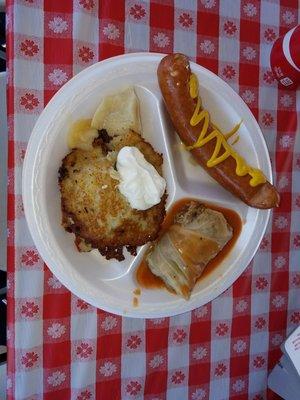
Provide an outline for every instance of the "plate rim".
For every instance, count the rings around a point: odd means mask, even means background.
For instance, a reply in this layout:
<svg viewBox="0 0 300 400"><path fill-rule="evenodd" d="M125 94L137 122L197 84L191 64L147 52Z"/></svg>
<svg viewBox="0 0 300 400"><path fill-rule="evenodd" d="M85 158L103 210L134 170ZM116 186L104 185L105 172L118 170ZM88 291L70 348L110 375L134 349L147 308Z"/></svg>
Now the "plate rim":
<svg viewBox="0 0 300 400"><path fill-rule="evenodd" d="M70 87L84 75L93 70L105 64L114 63L121 59L128 58L141 57L156 58L158 62L162 58L166 55L162 53L146 52L138 52L134 53L124 54L100 61L84 69L73 77L55 93L41 113L36 121L31 133L28 143L23 165L22 176L22 195L24 206L24 211L28 228L34 243L43 260L49 268L58 278L67 289L90 304L96 307L112 313L126 317L145 318L149 318L168 317L190 311L213 300L220 295L232 285L240 276L247 267L255 255L265 232L271 212L271 210L263 210L265 215L261 231L260 237L247 264L230 275L218 287L214 293L208 293L204 294L204 300L199 304L193 304L198 302L194 298L180 305L180 309L178 312L173 305L172 312L162 310L158 316L157 311L147 310L145 314L140 307L126 311L121 307L117 310L108 303L100 306L94 300L93 296L89 296L88 291L80 290L74 283L72 279L65 279L65 275L62 268L57 268L56 261L48 258L47 251L43 244L43 240L39 235L36 223L35 212L31 206L30 198L34 196L31 184L34 177L34 161L30 166L30 153L38 148L43 141L39 127L42 119L59 99L64 91ZM266 174L271 183L273 182L271 165L269 153L264 136L257 121L252 113L241 97L230 87L230 85L217 75L204 67L191 61L191 65L203 70L219 83L226 87L236 99L241 103L256 127L260 135L264 153L267 154L266 164L268 168Z"/></svg>

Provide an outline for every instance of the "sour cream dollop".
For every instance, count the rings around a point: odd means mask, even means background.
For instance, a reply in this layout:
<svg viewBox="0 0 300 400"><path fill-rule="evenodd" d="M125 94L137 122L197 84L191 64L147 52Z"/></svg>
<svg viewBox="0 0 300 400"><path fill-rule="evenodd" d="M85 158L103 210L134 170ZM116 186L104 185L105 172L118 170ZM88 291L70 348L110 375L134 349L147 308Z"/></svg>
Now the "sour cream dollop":
<svg viewBox="0 0 300 400"><path fill-rule="evenodd" d="M146 210L159 203L165 191L166 185L165 179L161 177L154 167L144 157L144 156L137 147L124 146L118 153L116 167L120 176L120 183L118 187L121 193L126 197L132 208L139 210Z"/></svg>

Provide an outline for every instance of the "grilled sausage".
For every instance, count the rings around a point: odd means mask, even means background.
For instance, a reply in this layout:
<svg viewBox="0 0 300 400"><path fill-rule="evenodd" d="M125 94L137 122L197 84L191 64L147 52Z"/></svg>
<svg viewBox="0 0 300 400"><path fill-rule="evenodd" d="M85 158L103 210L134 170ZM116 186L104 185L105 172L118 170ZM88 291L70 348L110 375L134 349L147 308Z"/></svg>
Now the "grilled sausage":
<svg viewBox="0 0 300 400"><path fill-rule="evenodd" d="M196 99L191 97L190 92L190 85L191 71L188 58L182 54L172 54L163 58L159 64L157 73L159 84L166 107L175 128L182 142L187 146L191 146L195 144L203 127L204 121L200 121L196 126L191 126L190 121L196 106ZM196 160L214 179L226 189L238 197L249 206L261 209L266 209L278 206L280 198L276 189L272 184L267 181L254 186L250 185L251 176L248 174L239 177L236 173L236 160L231 156L214 166L208 168L207 164L215 150L216 143L216 139L212 139L200 147L196 148L190 150ZM207 129L207 135L214 131L214 128L210 122Z"/></svg>

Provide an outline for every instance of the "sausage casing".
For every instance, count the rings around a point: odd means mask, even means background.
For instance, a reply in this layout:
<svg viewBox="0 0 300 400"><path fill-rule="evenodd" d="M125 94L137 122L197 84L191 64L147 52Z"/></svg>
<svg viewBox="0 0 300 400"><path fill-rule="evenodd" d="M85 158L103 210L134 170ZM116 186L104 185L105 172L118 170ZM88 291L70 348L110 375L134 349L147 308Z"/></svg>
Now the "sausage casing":
<svg viewBox="0 0 300 400"><path fill-rule="evenodd" d="M196 106L196 101L190 95L189 83L191 75L190 63L188 59L185 55L177 53L169 55L163 58L159 64L157 72L159 84L166 107L175 128L180 138L185 145L190 146L196 143L204 123L200 122L197 126L191 126L190 121ZM233 157L229 157L215 166L211 167L207 167L207 163L214 151L216 143L215 139L209 141L201 147L190 150L196 160L214 179L226 189L238 197L248 205L257 208L266 209L278 206L279 202L279 195L276 189L269 181L252 187L249 182L251 177L249 175L239 176L236 173L236 162ZM215 129L210 122L207 132L208 134Z"/></svg>

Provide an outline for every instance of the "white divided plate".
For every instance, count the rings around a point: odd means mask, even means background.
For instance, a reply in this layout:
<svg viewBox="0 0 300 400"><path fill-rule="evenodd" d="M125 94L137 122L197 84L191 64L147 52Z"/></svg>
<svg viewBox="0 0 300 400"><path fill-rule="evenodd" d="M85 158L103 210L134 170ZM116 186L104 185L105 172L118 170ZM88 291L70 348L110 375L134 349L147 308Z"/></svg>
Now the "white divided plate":
<svg viewBox="0 0 300 400"><path fill-rule="evenodd" d="M23 167L23 197L25 213L31 234L38 250L50 269L67 288L92 305L120 315L136 317L160 317L173 315L194 309L212 300L229 287L245 269L255 253L264 233L270 212L250 208L234 197L208 176L200 167L191 163L188 152L183 150L165 111L156 76L157 67L163 55L152 53L136 53L111 58L87 68L64 85L48 104L36 123L29 142ZM147 246L142 247L135 258L127 254L124 262L107 261L95 250L89 253L79 253L74 246L74 237L61 227L60 195L58 185L58 170L63 158L68 152L67 133L71 123L81 118L91 118L102 98L106 95L120 91L128 85L134 85L140 104L143 135L164 157L164 176L167 180L168 208L178 199L192 197L236 210L244 221L242 231L232 251L214 271L198 282L188 302L164 290L142 290L138 307L133 307L133 291L137 286L135 271ZM213 120L223 131L228 131L242 119L243 124L239 132L241 140L234 146L253 165L262 169L269 180L272 180L269 156L262 133L254 117L239 96L215 74L191 62L192 71L198 76L203 103L210 112Z"/></svg>

